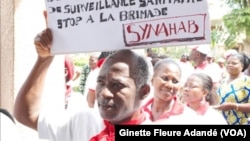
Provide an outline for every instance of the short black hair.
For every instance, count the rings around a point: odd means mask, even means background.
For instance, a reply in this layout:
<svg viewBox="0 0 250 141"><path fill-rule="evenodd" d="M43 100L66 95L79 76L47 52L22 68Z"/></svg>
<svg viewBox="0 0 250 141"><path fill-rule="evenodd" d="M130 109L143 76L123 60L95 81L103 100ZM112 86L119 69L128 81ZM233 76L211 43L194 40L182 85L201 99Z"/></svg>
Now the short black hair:
<svg viewBox="0 0 250 141"><path fill-rule="evenodd" d="M178 68L180 72L180 74L182 74L182 70L178 63L174 60L170 58L164 58L166 59L162 59L156 62L154 66L154 71L157 71L160 67L162 64L173 64L178 67Z"/></svg>
<svg viewBox="0 0 250 141"><path fill-rule="evenodd" d="M122 49L124 50L119 50L117 51L113 54L109 56L109 58L113 58L112 57L117 55L117 54L121 55L122 54L123 56L130 57L133 61L132 66L130 68L131 72L131 76L134 80L137 88L139 88L144 85L147 84L149 84L149 76L150 78L148 62L146 61L145 57L142 56L128 49Z"/></svg>
<svg viewBox="0 0 250 141"><path fill-rule="evenodd" d="M250 63L250 59L247 55L246 53L241 53L237 54L234 54L228 57L236 57L238 60L239 58L239 60L243 65L242 73L243 72L248 68L248 67Z"/></svg>
<svg viewBox="0 0 250 141"><path fill-rule="evenodd" d="M215 105L219 104L219 96L217 94L215 89L213 89L213 83L212 78L208 75L204 73L196 72L194 73L193 73L189 76L194 76L199 78L201 80L203 89L207 90L208 94L206 95L205 99L209 104L210 105Z"/></svg>
<svg viewBox="0 0 250 141"><path fill-rule="evenodd" d="M148 83L149 79L149 67L147 62L143 57L138 55L136 59L138 60L135 63L133 68L135 68L131 71L133 72L132 75L135 80L136 86L139 88L144 85Z"/></svg>
<svg viewBox="0 0 250 141"><path fill-rule="evenodd" d="M113 51L104 51L103 53L102 51L98 58L98 60L100 60L104 58L106 58L115 52Z"/></svg>

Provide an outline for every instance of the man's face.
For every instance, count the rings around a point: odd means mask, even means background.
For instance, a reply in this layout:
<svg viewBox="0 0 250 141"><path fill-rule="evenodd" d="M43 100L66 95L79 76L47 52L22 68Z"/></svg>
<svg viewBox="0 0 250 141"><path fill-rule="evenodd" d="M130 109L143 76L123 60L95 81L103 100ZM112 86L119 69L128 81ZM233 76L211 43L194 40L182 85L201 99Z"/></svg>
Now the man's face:
<svg viewBox="0 0 250 141"><path fill-rule="evenodd" d="M183 62L186 62L187 60L187 56L183 55L182 55L180 60Z"/></svg>
<svg viewBox="0 0 250 141"><path fill-rule="evenodd" d="M112 122L113 123L119 123L125 120L131 116L138 107L136 103L140 102L138 101L137 91L134 79L132 78L131 77L130 67L132 63L133 62L128 62L126 58L125 57L121 58L116 57L114 56L113 58L109 58L104 64L101 69L99 75L97 79L97 85L96 89L97 99L99 110L101 115L104 119Z"/></svg>
<svg viewBox="0 0 250 141"><path fill-rule="evenodd" d="M193 48L189 56L191 61L194 61L196 58L198 52L194 49Z"/></svg>
<svg viewBox="0 0 250 141"><path fill-rule="evenodd" d="M95 56L90 56L89 59L89 65L91 69L93 69L97 67L98 58Z"/></svg>
<svg viewBox="0 0 250 141"><path fill-rule="evenodd" d="M148 58L149 57L152 57L153 53L153 52L150 48L147 53Z"/></svg>

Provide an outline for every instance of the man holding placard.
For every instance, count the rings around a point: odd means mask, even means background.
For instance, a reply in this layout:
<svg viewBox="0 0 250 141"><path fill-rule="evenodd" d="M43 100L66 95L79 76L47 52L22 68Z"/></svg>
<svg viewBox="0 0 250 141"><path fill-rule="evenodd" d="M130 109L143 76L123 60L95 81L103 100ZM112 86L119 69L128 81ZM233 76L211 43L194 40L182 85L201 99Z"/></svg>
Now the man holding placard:
<svg viewBox="0 0 250 141"><path fill-rule="evenodd" d="M52 113L41 112L41 106L42 92L47 72L54 58L50 52L52 41L52 33L50 29L46 29L35 37L35 44L38 54L38 58L29 76L23 85L18 94L15 105L15 116L18 121L27 126L38 131L40 138L55 141L70 141L105 140L114 140L114 124L141 124L147 121L146 115L141 108L141 102L148 95L150 90L148 65L145 58L129 50L122 50L118 51L106 59L100 70L97 80L96 94L99 110L99 114L97 111L90 108L83 108L79 111L70 112L64 111L56 111Z"/></svg>

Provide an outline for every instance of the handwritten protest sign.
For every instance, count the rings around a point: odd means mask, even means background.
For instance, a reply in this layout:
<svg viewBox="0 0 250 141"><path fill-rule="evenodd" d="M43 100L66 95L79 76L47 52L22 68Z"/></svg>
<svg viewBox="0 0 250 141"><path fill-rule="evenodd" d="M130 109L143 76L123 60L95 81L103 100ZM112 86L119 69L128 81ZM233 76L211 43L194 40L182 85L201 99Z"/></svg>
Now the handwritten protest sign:
<svg viewBox="0 0 250 141"><path fill-rule="evenodd" d="M105 51L132 48L130 49L140 48L159 47L201 44L210 43L210 23L207 0L45 0L48 14L48 26L52 29L53 35L53 45L52 52L53 54L76 53L96 51Z"/></svg>

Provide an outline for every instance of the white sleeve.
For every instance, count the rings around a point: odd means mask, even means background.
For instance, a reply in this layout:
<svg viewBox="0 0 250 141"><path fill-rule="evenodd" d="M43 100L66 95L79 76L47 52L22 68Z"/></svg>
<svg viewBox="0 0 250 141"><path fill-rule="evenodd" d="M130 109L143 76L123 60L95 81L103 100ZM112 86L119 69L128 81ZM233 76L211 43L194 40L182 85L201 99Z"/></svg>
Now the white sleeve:
<svg viewBox="0 0 250 141"><path fill-rule="evenodd" d="M19 131L17 126L16 125L11 119L11 118L2 113L0 113L0 140L3 141L22 141L21 137L22 137Z"/></svg>
<svg viewBox="0 0 250 141"><path fill-rule="evenodd" d="M73 112L69 110L53 113L47 114L48 115L42 114L39 115L38 128L39 139L47 139L51 141L87 141L92 137L98 133L104 128L103 121L98 113L89 108L83 108L83 110L79 111L73 111Z"/></svg>
<svg viewBox="0 0 250 141"><path fill-rule="evenodd" d="M90 72L86 80L85 88L84 93L84 95L87 95L89 90L89 89L94 90L95 90L97 83L97 79L99 72L99 68L97 68L91 71Z"/></svg>
<svg viewBox="0 0 250 141"><path fill-rule="evenodd" d="M203 118L204 124L220 125L226 125L228 124L222 114L221 112L220 114L220 112L216 110L211 107L209 107L209 108L205 115L201 116Z"/></svg>
<svg viewBox="0 0 250 141"><path fill-rule="evenodd" d="M70 96L68 103L67 110L80 110L84 107L88 107L88 103L87 102L86 97L81 94L77 92L72 92L72 94Z"/></svg>
<svg viewBox="0 0 250 141"><path fill-rule="evenodd" d="M88 81L88 91L90 89L91 90L95 90L96 88L97 83L97 79L99 72L99 68L96 68L95 71L94 69L90 75L90 81Z"/></svg>

